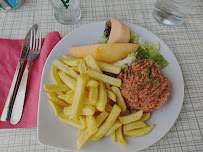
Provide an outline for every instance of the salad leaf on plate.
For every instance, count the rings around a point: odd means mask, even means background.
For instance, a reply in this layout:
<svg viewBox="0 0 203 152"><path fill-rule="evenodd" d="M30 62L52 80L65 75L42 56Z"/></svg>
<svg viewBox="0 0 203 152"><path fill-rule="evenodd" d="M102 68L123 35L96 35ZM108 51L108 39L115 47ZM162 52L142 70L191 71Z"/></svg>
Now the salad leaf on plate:
<svg viewBox="0 0 203 152"><path fill-rule="evenodd" d="M156 51L158 51L160 47L159 48L159 43L157 42L147 42L140 37L136 36L137 35L133 32L131 32L131 37L130 41L131 43L135 43L139 44L140 47L136 54L133 54L134 56L136 55L136 59L152 59L156 62L158 62L158 66L159 68L163 68L168 65L168 63L164 58L159 52Z"/></svg>

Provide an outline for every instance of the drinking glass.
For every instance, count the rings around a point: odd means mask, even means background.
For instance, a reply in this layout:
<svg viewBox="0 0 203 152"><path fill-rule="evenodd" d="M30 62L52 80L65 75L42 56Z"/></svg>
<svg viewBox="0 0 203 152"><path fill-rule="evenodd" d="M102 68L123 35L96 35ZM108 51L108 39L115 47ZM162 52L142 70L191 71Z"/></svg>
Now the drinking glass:
<svg viewBox="0 0 203 152"><path fill-rule="evenodd" d="M153 11L153 15L158 22L159 22L166 25L178 25L182 24L191 11L192 9L195 5L197 1L198 0L157 0L154 7Z"/></svg>
<svg viewBox="0 0 203 152"><path fill-rule="evenodd" d="M49 0L49 1L52 6L54 10L54 14L55 18L59 23L67 25L67 24L71 24L75 23L79 21L81 17L81 10L79 6L79 0Z"/></svg>

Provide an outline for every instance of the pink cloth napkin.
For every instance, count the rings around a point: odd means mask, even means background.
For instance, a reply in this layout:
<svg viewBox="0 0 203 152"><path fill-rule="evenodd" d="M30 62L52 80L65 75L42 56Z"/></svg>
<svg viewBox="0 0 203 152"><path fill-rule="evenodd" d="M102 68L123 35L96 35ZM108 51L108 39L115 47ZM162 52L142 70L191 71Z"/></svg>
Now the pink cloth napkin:
<svg viewBox="0 0 203 152"><path fill-rule="evenodd" d="M42 43L43 45L39 57L32 62L29 71L27 89L27 91L25 99L24 110L22 116L22 117L19 123L15 125L12 125L9 121L5 122L0 121L0 129L17 128L30 128L37 127L37 123L38 101L39 95L41 76L44 64L49 54L53 48L61 39L61 38L58 32L52 32L47 34L45 39L43 39ZM15 71L18 62L20 57L22 45L23 45L23 40L0 39L0 114L2 113L4 106L12 81Z"/></svg>

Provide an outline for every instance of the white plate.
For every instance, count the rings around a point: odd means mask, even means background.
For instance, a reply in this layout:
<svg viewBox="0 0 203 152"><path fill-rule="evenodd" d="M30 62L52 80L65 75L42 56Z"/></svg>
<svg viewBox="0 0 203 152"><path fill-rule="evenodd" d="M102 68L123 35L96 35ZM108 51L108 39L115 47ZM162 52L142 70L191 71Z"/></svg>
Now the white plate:
<svg viewBox="0 0 203 152"><path fill-rule="evenodd" d="M150 118L147 122L148 125L156 124L155 128L148 134L142 137L133 138L133 137L126 138L127 147L121 145L112 141L111 137L105 137L98 141L89 141L81 148L80 152L86 151L91 152L112 152L121 151L125 152L134 151L138 151L148 147L156 142L164 136L168 132L175 122L180 112L182 106L184 93L184 84L181 70L177 61L171 50L167 47L165 43L155 35L149 31L143 28L133 24L126 23L130 29L145 40L150 41L158 41L160 44L160 49L159 51L169 63L161 72L167 76L171 85L171 93L168 101L164 105L163 107L153 112L152 113ZM50 54L45 64L42 75L40 90L39 102L38 117L38 139L41 144L53 147L69 150L77 151L76 146L76 141L78 137L78 129L77 129L66 124L57 119L54 112L52 108L49 104L45 91L43 88L43 84L53 84L54 82L51 76L52 63L55 58L60 59L64 55L69 53L67 48L74 46L80 46L92 44L95 40L99 40L103 34L105 23L104 21L100 22L97 22L85 25L75 30L64 37L54 48Z"/></svg>

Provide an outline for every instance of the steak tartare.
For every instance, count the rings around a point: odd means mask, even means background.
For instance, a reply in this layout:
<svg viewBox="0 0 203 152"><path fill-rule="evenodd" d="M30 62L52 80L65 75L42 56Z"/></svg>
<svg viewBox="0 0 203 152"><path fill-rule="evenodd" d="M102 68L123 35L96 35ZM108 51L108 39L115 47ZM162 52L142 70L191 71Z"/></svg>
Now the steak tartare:
<svg viewBox="0 0 203 152"><path fill-rule="evenodd" d="M167 77L160 73L157 62L153 60L145 59L141 60L136 60L129 66L128 71L124 72L121 72L118 76L118 78L122 80L122 84L120 88L121 89L121 93L124 98L127 105L131 110L142 110L145 112L151 112L162 107L165 102L167 101L170 94L170 85Z"/></svg>

